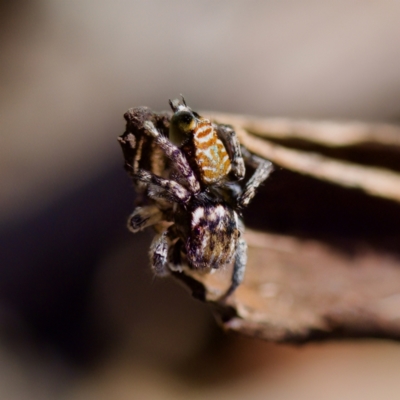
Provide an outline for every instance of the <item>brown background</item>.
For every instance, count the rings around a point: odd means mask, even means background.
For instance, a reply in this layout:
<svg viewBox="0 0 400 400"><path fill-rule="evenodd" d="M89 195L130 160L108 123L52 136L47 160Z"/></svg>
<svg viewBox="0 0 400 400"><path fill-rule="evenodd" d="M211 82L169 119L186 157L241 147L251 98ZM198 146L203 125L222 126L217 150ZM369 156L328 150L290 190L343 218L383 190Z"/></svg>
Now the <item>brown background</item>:
<svg viewBox="0 0 400 400"><path fill-rule="evenodd" d="M193 108L274 116L378 120L395 121L399 115L400 86L399 3L387 1L282 1L113 1L22 1L0 3L1 84L0 229L0 321L1 325L0 396L8 399L169 398L264 398L353 399L398 398L400 351L397 343L380 341L349 342L309 345L299 348L274 345L220 332L205 306L190 299L185 291L170 281L154 281L148 268L146 251L152 233L131 236L125 229L125 219L132 208L133 190L122 168L122 158L116 138L124 129L122 114L131 106L146 105L159 110L167 108L167 100L183 93Z"/></svg>

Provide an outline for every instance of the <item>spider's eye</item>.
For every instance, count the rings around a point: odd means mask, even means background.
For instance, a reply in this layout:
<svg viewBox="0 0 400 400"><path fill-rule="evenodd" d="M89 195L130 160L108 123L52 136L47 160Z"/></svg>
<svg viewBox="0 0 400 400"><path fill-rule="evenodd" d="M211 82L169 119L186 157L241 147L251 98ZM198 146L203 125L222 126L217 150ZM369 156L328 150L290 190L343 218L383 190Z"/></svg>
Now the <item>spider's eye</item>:
<svg viewBox="0 0 400 400"><path fill-rule="evenodd" d="M197 124L196 119L192 112L188 111L179 111L174 114L171 119L170 126L170 140L175 144L180 145L187 136L191 132L195 129Z"/></svg>
<svg viewBox="0 0 400 400"><path fill-rule="evenodd" d="M190 124L192 122L193 118L193 116L189 113L185 113L187 112L183 113L182 114L180 117L181 122L184 124Z"/></svg>
<svg viewBox="0 0 400 400"><path fill-rule="evenodd" d="M176 124L183 132L188 133L194 129L196 124L196 121L194 116L191 112L185 111L181 111L176 113L175 113L171 121L172 124Z"/></svg>

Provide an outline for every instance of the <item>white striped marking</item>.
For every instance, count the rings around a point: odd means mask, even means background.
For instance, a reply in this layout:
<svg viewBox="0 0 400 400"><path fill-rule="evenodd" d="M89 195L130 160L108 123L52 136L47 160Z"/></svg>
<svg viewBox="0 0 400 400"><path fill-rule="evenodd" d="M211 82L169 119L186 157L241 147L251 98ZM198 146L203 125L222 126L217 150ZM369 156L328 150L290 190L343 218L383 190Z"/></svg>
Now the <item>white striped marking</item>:
<svg viewBox="0 0 400 400"><path fill-rule="evenodd" d="M193 214L192 223L192 227L194 227L198 225L200 221L204 216L204 208L202 207L198 207Z"/></svg>

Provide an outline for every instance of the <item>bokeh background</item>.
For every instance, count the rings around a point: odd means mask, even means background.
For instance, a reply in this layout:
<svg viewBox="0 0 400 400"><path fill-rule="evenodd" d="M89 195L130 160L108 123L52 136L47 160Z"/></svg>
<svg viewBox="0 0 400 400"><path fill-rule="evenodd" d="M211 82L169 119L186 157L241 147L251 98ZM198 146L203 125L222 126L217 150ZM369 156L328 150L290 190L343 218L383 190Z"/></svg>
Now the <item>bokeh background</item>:
<svg viewBox="0 0 400 400"><path fill-rule="evenodd" d="M125 221L133 206L134 192L122 166L122 154L115 138L124 131L123 113L131 106L146 105L160 111L168 108L167 100L183 93L193 108L271 116L396 121L400 115L400 23L400 3L389 1L190 1L94 1L18 0L0 2L0 125L1 129L0 168L1 189L0 204L0 397L6 399L123 399L142 398L277 399L350 399L400 398L400 348L396 342L374 341L325 343L295 347L271 344L219 331L207 307L191 299L181 287L168 280L154 280L148 267L147 252L152 232L132 236L125 230Z"/></svg>

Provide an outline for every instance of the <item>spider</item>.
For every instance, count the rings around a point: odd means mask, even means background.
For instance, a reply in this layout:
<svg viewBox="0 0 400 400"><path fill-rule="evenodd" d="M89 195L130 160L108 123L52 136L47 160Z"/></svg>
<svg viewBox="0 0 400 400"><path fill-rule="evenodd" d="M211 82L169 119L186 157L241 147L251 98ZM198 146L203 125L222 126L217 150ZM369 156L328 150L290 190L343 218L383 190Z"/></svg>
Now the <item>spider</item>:
<svg viewBox="0 0 400 400"><path fill-rule="evenodd" d="M131 175L137 189L145 194L150 201L150 205L138 206L128 220L128 228L134 233L154 224L159 233L153 240L150 249L151 266L156 275L165 276L173 272L182 272L185 266L195 270L212 271L234 262L230 286L220 299L224 299L233 293L243 280L247 257L247 245L243 237L244 226L240 217L241 210L246 207L255 194L258 187L269 175L273 170L271 162L255 156L239 144L234 131L230 126L213 124L190 109L182 97L182 103L178 100L170 101L173 114L170 120L166 114L157 114L144 107L129 110L125 117L127 121L127 130L119 139L123 149L125 158L125 167ZM256 170L243 186L239 183L245 176L245 163Z"/></svg>

